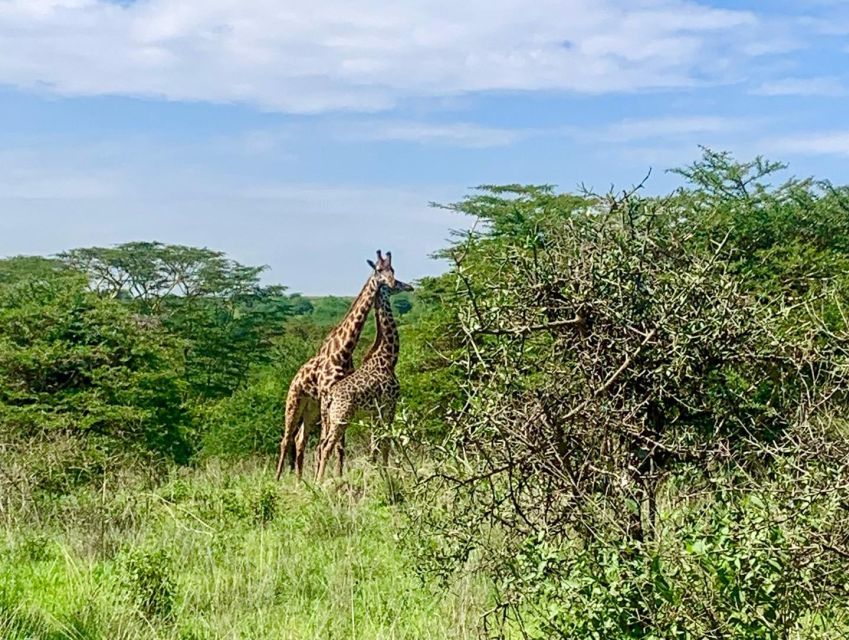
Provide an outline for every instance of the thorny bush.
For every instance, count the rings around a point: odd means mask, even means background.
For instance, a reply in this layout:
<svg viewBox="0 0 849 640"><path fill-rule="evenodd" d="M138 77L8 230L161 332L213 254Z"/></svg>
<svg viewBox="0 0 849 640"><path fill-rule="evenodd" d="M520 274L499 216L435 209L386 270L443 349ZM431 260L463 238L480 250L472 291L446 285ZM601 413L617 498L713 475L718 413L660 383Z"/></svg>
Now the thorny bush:
<svg viewBox="0 0 849 640"><path fill-rule="evenodd" d="M466 371L465 404L444 444L441 464L419 487L432 498L414 514L426 541L418 545L423 568L440 569L474 566L494 579L500 602L487 621L496 636L515 626L528 637L709 637L819 637L827 618L833 630L847 624L843 580L849 565L849 449L846 424L839 416L847 401L847 322L824 324L812 300L797 301L793 327L788 327L788 301L758 294L740 268L740 234L723 219L705 215L701 188L664 198L559 195L544 187L491 187L452 208L479 217L479 226L451 248L455 292L443 300L456 311L452 326ZM796 206L779 191L753 187L735 206L749 208L753 217L764 207ZM822 284L817 299L840 309L841 292ZM743 178L765 165L732 165ZM810 198L825 197L810 187ZM706 164L718 158L706 151Z"/></svg>

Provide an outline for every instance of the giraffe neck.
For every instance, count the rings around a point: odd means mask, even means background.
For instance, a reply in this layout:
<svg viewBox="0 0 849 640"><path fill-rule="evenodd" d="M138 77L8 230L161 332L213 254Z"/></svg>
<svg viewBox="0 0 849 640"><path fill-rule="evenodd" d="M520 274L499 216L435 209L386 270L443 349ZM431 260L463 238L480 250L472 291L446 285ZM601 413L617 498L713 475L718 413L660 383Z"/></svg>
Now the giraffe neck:
<svg viewBox="0 0 849 640"><path fill-rule="evenodd" d="M366 356L368 359L380 357L385 360L386 365L394 369L398 359L400 343L397 327L391 308L389 288L384 285L380 285L375 296L375 318L377 329L377 335L374 343Z"/></svg>
<svg viewBox="0 0 849 640"><path fill-rule="evenodd" d="M339 325L331 331L320 348L319 354L328 357L332 357L337 360L352 363L354 351L369 313L374 302L378 287L376 278L372 275L365 284Z"/></svg>

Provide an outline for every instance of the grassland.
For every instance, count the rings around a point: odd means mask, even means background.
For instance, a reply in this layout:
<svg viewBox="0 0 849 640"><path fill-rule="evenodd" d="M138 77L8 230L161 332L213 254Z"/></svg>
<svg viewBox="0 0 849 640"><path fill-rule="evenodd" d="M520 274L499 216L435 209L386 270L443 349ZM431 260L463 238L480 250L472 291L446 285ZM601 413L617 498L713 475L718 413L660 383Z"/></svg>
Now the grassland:
<svg viewBox="0 0 849 640"><path fill-rule="evenodd" d="M364 463L356 463L345 479L322 487L297 484L291 477L275 484L267 458L231 463L212 460L196 468L172 468L163 476L142 470L107 473L99 486L86 485L64 496L32 493L22 486L20 497L6 496L0 526L0 639L13 640L176 638L325 639L458 639L475 637L479 613L486 607L486 589L468 579L446 588L422 581L414 572L402 541L403 520L386 479Z"/></svg>

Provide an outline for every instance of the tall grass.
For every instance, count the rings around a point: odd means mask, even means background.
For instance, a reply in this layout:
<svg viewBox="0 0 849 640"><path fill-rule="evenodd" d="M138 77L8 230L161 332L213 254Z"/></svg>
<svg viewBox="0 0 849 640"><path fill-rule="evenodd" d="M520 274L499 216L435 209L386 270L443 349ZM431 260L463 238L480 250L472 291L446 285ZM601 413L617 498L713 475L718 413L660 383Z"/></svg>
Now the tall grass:
<svg viewBox="0 0 849 640"><path fill-rule="evenodd" d="M277 485L264 459L229 464L213 460L196 469L172 468L164 481L153 482L145 472L106 474L99 487L85 486L64 495L33 493L11 506L7 500L0 519L0 639L122 639L127 638L200 639L211 638L338 639L475 638L479 612L486 606L486 588L470 580L456 582L448 591L418 579L399 539L401 519L392 501L397 489L364 463L355 464L343 480L324 487L297 484L290 477Z"/></svg>

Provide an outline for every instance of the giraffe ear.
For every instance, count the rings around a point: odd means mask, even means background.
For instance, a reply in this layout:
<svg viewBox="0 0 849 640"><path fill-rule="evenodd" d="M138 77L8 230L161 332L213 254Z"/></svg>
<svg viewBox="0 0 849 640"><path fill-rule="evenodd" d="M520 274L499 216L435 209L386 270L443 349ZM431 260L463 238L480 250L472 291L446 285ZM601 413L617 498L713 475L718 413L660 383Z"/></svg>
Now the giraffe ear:
<svg viewBox="0 0 849 640"><path fill-rule="evenodd" d="M366 260L367 264L374 270L378 269L377 268L376 264L372 261L370 260Z"/></svg>

